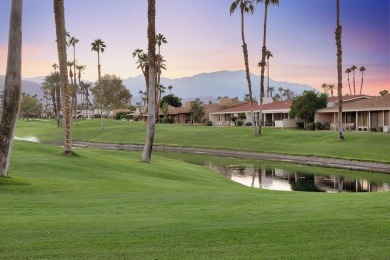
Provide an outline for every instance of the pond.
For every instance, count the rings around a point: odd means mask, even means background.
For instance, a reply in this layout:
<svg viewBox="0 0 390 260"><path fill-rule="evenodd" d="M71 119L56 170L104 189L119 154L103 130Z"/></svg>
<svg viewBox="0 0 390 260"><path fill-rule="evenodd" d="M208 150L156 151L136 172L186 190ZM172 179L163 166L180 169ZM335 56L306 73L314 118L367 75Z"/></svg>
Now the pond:
<svg viewBox="0 0 390 260"><path fill-rule="evenodd" d="M390 191L390 183L378 183L363 179L347 177L339 175L324 175L305 173L301 173L296 171L292 171L280 168L267 168L255 165L233 165L223 166L210 162L206 165L212 169L216 170L224 176L231 180L249 187L273 190L294 191L327 192L331 193L340 192L386 192Z"/></svg>
<svg viewBox="0 0 390 260"><path fill-rule="evenodd" d="M274 190L293 191L328 192L328 193L341 192L390 192L390 175L386 174L353 170L321 167L304 165L278 161L256 160L228 157L220 157L203 154L192 154L169 152L156 152L159 156L183 161L194 164L206 166L218 172L227 178L241 184L249 187Z"/></svg>

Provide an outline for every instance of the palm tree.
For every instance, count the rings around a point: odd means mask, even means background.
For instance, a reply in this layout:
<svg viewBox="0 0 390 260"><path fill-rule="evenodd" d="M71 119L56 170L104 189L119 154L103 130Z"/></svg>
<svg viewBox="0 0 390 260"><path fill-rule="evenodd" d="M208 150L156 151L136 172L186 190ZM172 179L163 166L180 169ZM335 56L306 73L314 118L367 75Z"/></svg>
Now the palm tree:
<svg viewBox="0 0 390 260"><path fill-rule="evenodd" d="M350 95L352 95L352 92L350 84L349 75L352 71L350 68L348 68L345 70L345 74L346 72L348 76L348 83Z"/></svg>
<svg viewBox="0 0 390 260"><path fill-rule="evenodd" d="M355 70L358 68L354 65L350 68L353 74L353 83L354 95L356 95L355 80Z"/></svg>
<svg viewBox="0 0 390 260"><path fill-rule="evenodd" d="M156 35L155 31L156 5L156 0L148 0L148 26L147 30L148 40L148 60L149 74L148 76L149 80L148 103L148 117L146 139L142 155L142 161L149 163L151 160L152 150L155 132L155 105L156 77L157 73L156 66Z"/></svg>
<svg viewBox="0 0 390 260"><path fill-rule="evenodd" d="M324 82L321 86L321 87L326 95L327 94L328 94L329 89L327 84L325 83Z"/></svg>
<svg viewBox="0 0 390 260"><path fill-rule="evenodd" d="M282 98L284 89L281 87L278 88L280 99L281 102L282 100Z"/></svg>
<svg viewBox="0 0 390 260"><path fill-rule="evenodd" d="M267 50L266 52L267 64L267 97L271 96L268 94L270 94L269 85L269 63L270 65L269 61L270 57L273 57L273 53L272 55L271 51Z"/></svg>
<svg viewBox="0 0 390 260"><path fill-rule="evenodd" d="M144 53L142 49L136 49L132 54L133 58L137 57L136 65L137 64L138 64L137 69L140 68L144 76L146 85L146 93L148 92L149 86L149 59L148 54ZM146 98L146 103L148 102L147 99L149 98Z"/></svg>
<svg viewBox="0 0 390 260"><path fill-rule="evenodd" d="M330 89L331 97L333 97L334 92L335 84L329 84L328 87L329 91Z"/></svg>
<svg viewBox="0 0 390 260"><path fill-rule="evenodd" d="M65 110L63 114L64 121L63 125L64 129L64 154L72 154L71 124L71 112L69 100L68 89L67 64L66 41L65 19L65 15L64 4L63 0L54 0L54 9L56 30L57 46L59 62L60 78L62 94L63 105L63 110Z"/></svg>
<svg viewBox="0 0 390 260"><path fill-rule="evenodd" d="M266 53L267 49L266 44L267 21L268 15L268 5L271 4L276 5L276 3L279 7L279 0L256 0L257 4L258 3L264 2L265 7L264 20L263 40L262 53L262 58L260 63L261 67L260 86L260 104L259 119L260 123L259 126L259 133L261 134L262 111L262 105L264 94L264 79L265 61Z"/></svg>
<svg viewBox="0 0 390 260"><path fill-rule="evenodd" d="M273 93L275 89L274 87L269 87L270 97L273 97Z"/></svg>
<svg viewBox="0 0 390 260"><path fill-rule="evenodd" d="M242 45L244 57L244 61L245 67L246 77L248 85L249 97L249 101L251 114L253 130L253 135L258 135L255 122L255 115L253 111L253 104L252 85L250 77L249 64L248 52L247 45L245 41L244 24L244 15L245 13L249 13L253 14L254 10L254 8L253 4L251 0L234 0L230 7L230 15L231 15L239 8L240 8L241 18L241 29Z"/></svg>
<svg viewBox="0 0 390 260"><path fill-rule="evenodd" d="M3 116L1 117L0 128L0 176L4 177L8 176L10 163L12 144L18 113L20 100L21 84L22 40L22 10L23 0L13 0L10 13L10 18L9 37L7 63L7 67L5 79L3 99Z"/></svg>
<svg viewBox="0 0 390 260"><path fill-rule="evenodd" d="M78 125L77 114L77 95L79 88L76 81L76 60L75 58L76 50L75 46L79 41L80 40L72 36L71 38L69 34L69 39L68 46L73 46L73 78L74 76L73 82L74 86L73 84L74 91L75 90L72 97L73 101L73 107L75 115L76 125L76 126Z"/></svg>
<svg viewBox="0 0 390 260"><path fill-rule="evenodd" d="M91 43L92 49L91 47L91 51L96 51L98 55L98 84L100 83L101 77L101 72L100 57L100 53L103 53L105 49L106 46L104 42L100 39L96 39L95 41ZM102 131L104 129L103 120L103 106L102 102L100 102L101 118L101 127Z"/></svg>
<svg viewBox="0 0 390 260"><path fill-rule="evenodd" d="M171 93L171 91L173 87L170 85L166 88L168 88L170 95Z"/></svg>
<svg viewBox="0 0 390 260"><path fill-rule="evenodd" d="M342 101L343 103L342 96L342 44L341 40L342 34L342 27L340 24L340 0L336 0L336 26L335 35L337 50L337 62L338 84L338 123L339 127L338 128L339 132L338 137L339 140L344 140L342 121ZM354 66L351 68L354 72L354 67L357 68ZM355 90L355 85L354 88Z"/></svg>
<svg viewBox="0 0 390 260"><path fill-rule="evenodd" d="M362 74L361 86L360 91L360 96L362 92L363 82L363 72L367 69L363 66L362 65L359 69L359 70Z"/></svg>

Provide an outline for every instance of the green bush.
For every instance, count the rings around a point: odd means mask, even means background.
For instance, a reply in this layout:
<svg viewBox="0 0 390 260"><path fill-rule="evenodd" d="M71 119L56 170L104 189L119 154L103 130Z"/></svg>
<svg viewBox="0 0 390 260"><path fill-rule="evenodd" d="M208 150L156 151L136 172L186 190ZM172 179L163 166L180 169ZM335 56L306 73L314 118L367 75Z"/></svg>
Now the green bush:
<svg viewBox="0 0 390 260"><path fill-rule="evenodd" d="M377 131L379 132L383 132L383 127L378 127Z"/></svg>
<svg viewBox="0 0 390 260"><path fill-rule="evenodd" d="M306 131L311 131L315 130L315 124L313 123L307 123L306 126Z"/></svg>
<svg viewBox="0 0 390 260"><path fill-rule="evenodd" d="M206 126L212 126L212 121L208 120L207 120L204 122Z"/></svg>
<svg viewBox="0 0 390 260"><path fill-rule="evenodd" d="M169 123L168 118L161 118L160 117L159 122L163 124L168 124Z"/></svg>
<svg viewBox="0 0 390 260"><path fill-rule="evenodd" d="M374 127L369 130L372 132L377 132L377 128Z"/></svg>
<svg viewBox="0 0 390 260"><path fill-rule="evenodd" d="M330 123L329 122L325 122L324 125L324 130L330 130Z"/></svg>
<svg viewBox="0 0 390 260"><path fill-rule="evenodd" d="M323 130L323 127L321 122L316 122L315 125L315 130Z"/></svg>
<svg viewBox="0 0 390 260"><path fill-rule="evenodd" d="M296 123L298 128L300 129L304 129L304 122L298 122Z"/></svg>
<svg viewBox="0 0 390 260"><path fill-rule="evenodd" d="M237 119L235 123L237 127L238 126L243 126L243 121L241 119Z"/></svg>
<svg viewBox="0 0 390 260"><path fill-rule="evenodd" d="M245 126L252 126L252 123L251 122L247 122L246 124L245 122Z"/></svg>

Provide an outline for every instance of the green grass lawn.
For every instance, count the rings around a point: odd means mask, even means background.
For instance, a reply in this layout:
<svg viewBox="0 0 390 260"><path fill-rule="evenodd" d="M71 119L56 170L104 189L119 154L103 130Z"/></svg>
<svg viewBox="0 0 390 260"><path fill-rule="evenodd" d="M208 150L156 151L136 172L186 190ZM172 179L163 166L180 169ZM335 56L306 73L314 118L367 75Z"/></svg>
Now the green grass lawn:
<svg viewBox="0 0 390 260"><path fill-rule="evenodd" d="M389 193L331 194L317 193L268 191L248 188L231 182L208 168L180 161L154 156L151 164L140 163L140 153L132 152L77 149L77 156L63 156L61 148L42 144L14 141L10 178L0 178L0 259L313 259L388 259L390 242L388 236L390 232L389 217L390 208ZM45 132L41 139L54 137L55 128L49 123L46 129L31 123L31 130L36 134L40 131ZM104 133L111 131L126 132L114 129L119 125L107 123L107 129ZM82 130L85 125L80 123L78 135L88 136ZM159 126L160 132L169 131L168 126ZM19 133L28 133L18 125ZM126 128L129 132L136 126L130 125ZM95 127L89 126L90 132Z"/></svg>
<svg viewBox="0 0 390 260"><path fill-rule="evenodd" d="M250 127L210 127L175 124L156 124L155 145L187 146L264 152L301 155L333 157L347 159L364 160L390 163L390 134L386 133L364 132L345 132L346 141L338 141L336 131L306 131L294 129L280 129L263 127L263 136L253 136ZM111 143L132 144L144 144L147 126L143 123L131 122L125 122L113 120L104 120L105 130L100 130L100 120L80 120L78 127L73 122L72 135L74 140ZM17 125L16 136L36 136L41 140L62 140L62 129L57 127L54 120L48 121L23 121L19 120Z"/></svg>

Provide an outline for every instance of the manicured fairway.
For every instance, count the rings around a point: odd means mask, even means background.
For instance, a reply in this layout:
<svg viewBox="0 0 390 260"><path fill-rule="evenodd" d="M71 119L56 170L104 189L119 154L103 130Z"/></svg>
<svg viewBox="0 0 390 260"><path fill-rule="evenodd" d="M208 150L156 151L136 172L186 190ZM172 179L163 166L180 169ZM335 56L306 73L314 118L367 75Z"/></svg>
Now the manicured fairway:
<svg viewBox="0 0 390 260"><path fill-rule="evenodd" d="M154 156L152 164L140 163L140 153L78 149L77 156L69 157L63 156L59 147L15 141L10 178L0 178L0 244L0 259L385 259L389 259L390 233L389 214L390 210L389 193L335 194L265 191L247 188L229 181L207 168L175 160Z"/></svg>
<svg viewBox="0 0 390 260"><path fill-rule="evenodd" d="M263 136L253 137L250 127L210 127L173 124L157 124L155 140L155 145L187 146L266 152L298 155L319 156L390 163L390 134L386 133L362 132L345 132L346 141L340 142L337 138L337 131L307 131L292 129L263 128ZM73 125L73 140L79 140L95 142L131 144L143 144L145 140L146 124L137 122L127 122L112 120L105 120L105 130L100 130L100 120L84 120L79 122L79 126ZM19 121L17 127L16 136L20 137L31 136L36 136L41 140L62 140L62 129L58 128L53 120L49 121Z"/></svg>

